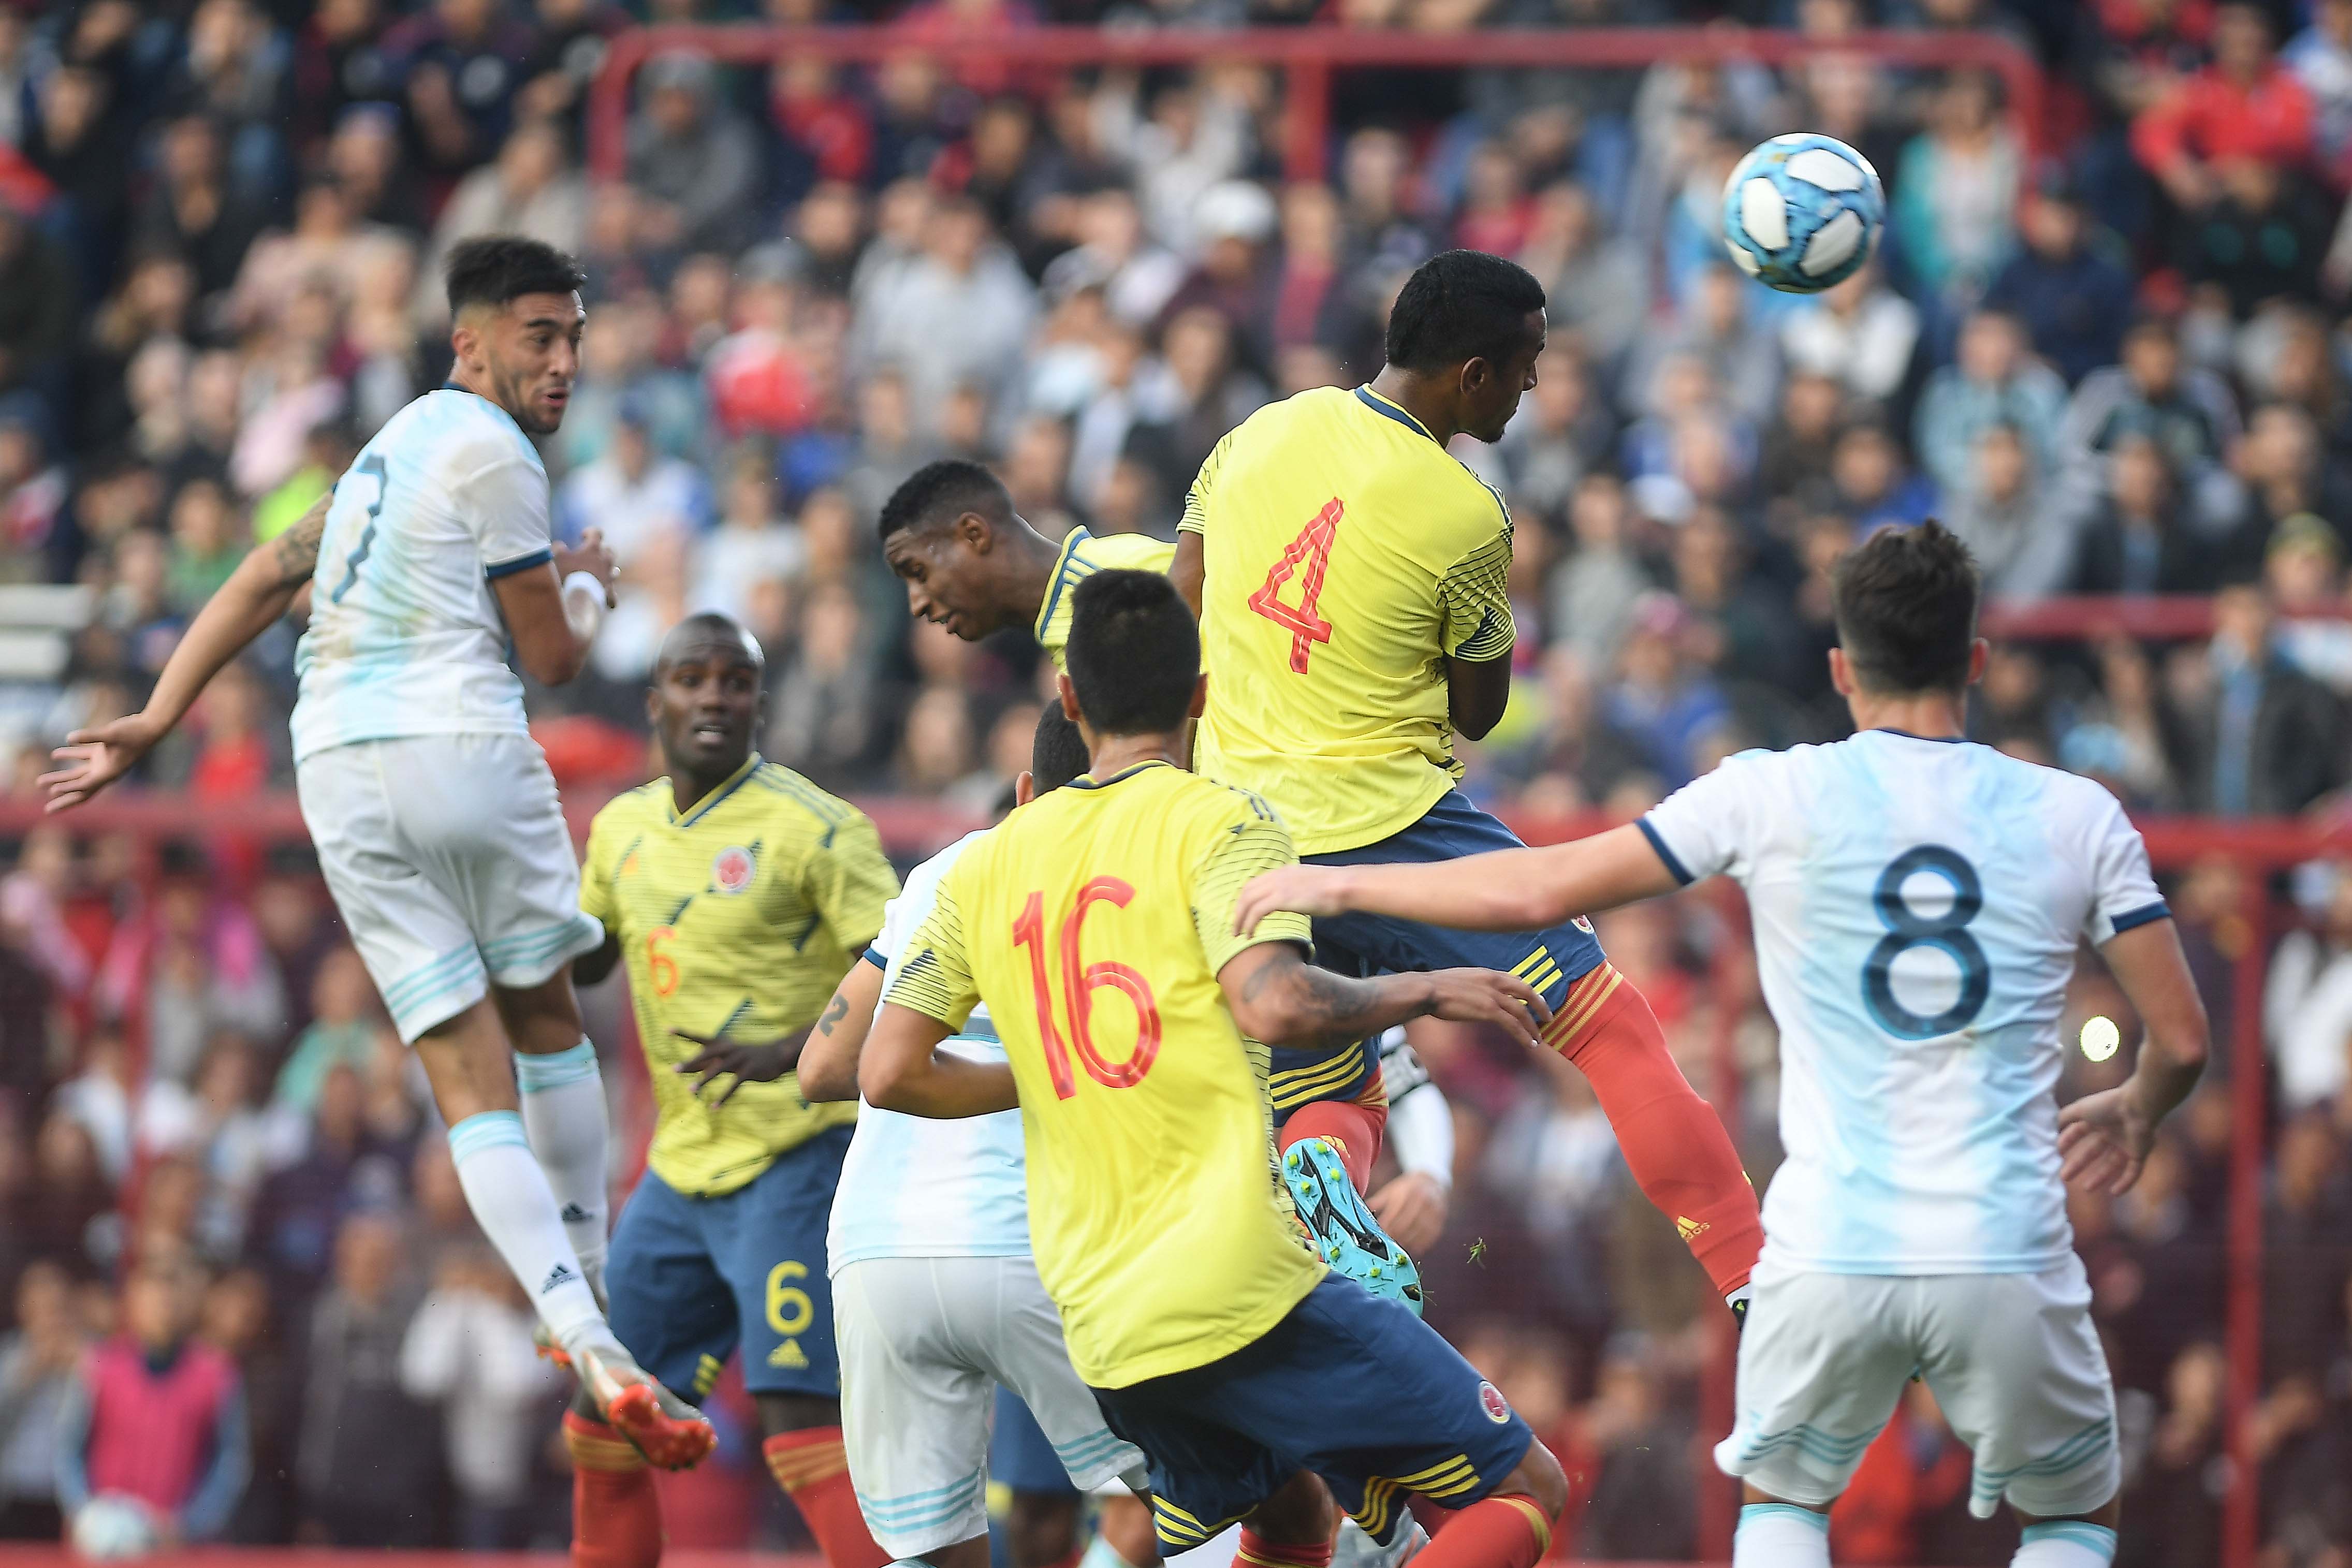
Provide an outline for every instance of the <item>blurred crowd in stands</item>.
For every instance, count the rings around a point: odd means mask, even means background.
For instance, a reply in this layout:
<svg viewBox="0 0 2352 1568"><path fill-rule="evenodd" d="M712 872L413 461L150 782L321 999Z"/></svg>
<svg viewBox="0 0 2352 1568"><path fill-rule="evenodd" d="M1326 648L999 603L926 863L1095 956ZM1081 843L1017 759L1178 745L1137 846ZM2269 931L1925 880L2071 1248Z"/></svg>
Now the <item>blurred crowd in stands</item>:
<svg viewBox="0 0 2352 1568"><path fill-rule="evenodd" d="M1458 452L1510 499L1519 683L1507 720L1468 760L1474 794L1531 813L1636 810L1737 747L1834 737L1826 573L1864 532L1940 515L1976 547L1995 595L2210 595L2211 629L2137 640L2094 615L2065 638L2000 645L1975 716L1978 737L2105 780L2134 808L2242 817L2330 811L2351 770L2352 0L926 0L902 12L782 0L0 0L0 622L14 583L87 590L59 669L0 641L0 799L26 799L51 743L137 706L186 622L247 549L299 517L378 424L448 363L436 262L466 235L520 228L582 257L591 313L580 392L547 454L560 530L603 529L625 572L589 676L531 698L559 773L582 789L644 776L641 687L661 632L704 607L745 618L770 653L764 753L835 789L982 809L1025 754L1040 690L1036 651L1015 637L972 647L910 620L873 533L882 498L931 456L989 460L1040 528L1168 532L1213 443L1268 399L1376 372L1386 304L1419 259L1457 244L1516 256L1551 291L1551 348L1504 442ZM71 820L9 840L0 894L0 1534L51 1534L108 1434L107 1367L192 1368L181 1529L249 1542L550 1543L567 1529L552 1424L564 1390L530 1354L528 1311L471 1227L428 1103L299 846L215 831L167 840L78 831ZM1682 1249L1634 1191L1580 1078L1475 1039L1427 1039L1462 1132L1454 1223L1430 1260L1431 1311L1571 1460L1580 1503L1559 1549L1599 1560L1685 1557L1695 1547L1701 1371L1716 1322ZM2279 889L2296 922L2270 970L2265 1369L2255 1421L2266 1566L2352 1565L2352 868L2309 867ZM2076 1213L2125 1400L2127 1564L2210 1568L2230 1466L2222 1452L2225 1177L2235 1092L2226 1051L2132 1196ZM1351 71L1335 78L1328 182L1284 180L1281 78L1241 54L1201 70L1041 70L971 47L1047 21L1139 27L1788 26L1819 47L1794 67ZM1822 298L1777 297L1736 275L1717 238L1725 172L1760 137L1800 126L1843 136L1876 162L1891 203L1878 260ZM1742 1134L1761 1186L1773 1160L1769 1019L1711 982L1744 937L1696 895L1614 918L1602 934L1710 1092L1719 1035L1738 1043ZM1837 1519L1842 1562L2006 1562L2001 1529L1966 1519L1967 1456L1916 1389ZM617 182L583 168L585 96L614 33L638 21L889 22L908 47L870 69L661 53L637 77ZM290 631L218 680L143 782L207 806L286 788ZM1995 72L1895 69L1850 40L1870 27L2002 36L2048 74L2043 122L2021 125ZM737 1426L672 1519L676 1542L797 1540ZM2166 878L2223 1036L2252 891L2218 861ZM599 1045L626 1052L622 1008L592 995ZM2067 1028L2121 1001L2092 973ZM2069 1093L2122 1069L2070 1057Z"/></svg>

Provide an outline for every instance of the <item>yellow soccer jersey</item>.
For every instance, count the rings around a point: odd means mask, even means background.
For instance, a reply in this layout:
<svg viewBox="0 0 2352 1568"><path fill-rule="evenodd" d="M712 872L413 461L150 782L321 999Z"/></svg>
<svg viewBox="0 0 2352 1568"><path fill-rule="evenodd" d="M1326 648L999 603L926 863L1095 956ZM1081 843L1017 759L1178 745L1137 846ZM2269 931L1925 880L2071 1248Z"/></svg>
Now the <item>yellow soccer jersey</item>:
<svg viewBox="0 0 2352 1568"><path fill-rule="evenodd" d="M1084 778L1023 808L970 848L950 871L887 998L956 1027L984 999L1016 1075L1027 1154L1031 1233L1040 1275L1061 1312L1073 1364L1090 1385L1114 1388L1207 1364L1262 1337L1324 1277L1270 1168L1266 1052L1237 1030L1215 977L1227 960L1260 941L1308 939L1303 916L1273 915L1248 938L1233 933L1237 891L1253 874L1295 861L1286 830L1263 800L1156 762L1098 781Z"/></svg>
<svg viewBox="0 0 2352 1568"><path fill-rule="evenodd" d="M1506 583L1511 557L1511 524L1500 497L1436 443L1413 416L1366 388L1311 390L1261 410L1226 436L1203 465L1188 498L1181 529L1202 534L1205 566L1201 618L1209 699L1195 741L1195 766L1206 776L1261 793L1281 811L1304 855L1372 843L1412 823L1452 787L1461 769L1453 756L1444 655L1482 663L1508 653L1516 638Z"/></svg>
<svg viewBox="0 0 2352 1568"><path fill-rule="evenodd" d="M872 822L855 808L757 755L681 819L667 777L614 799L593 822L582 879L582 906L620 941L658 1113L648 1165L665 1181L688 1196L718 1196L751 1182L779 1155L826 1128L855 1123L855 1103L805 1104L791 1074L772 1083L746 1083L717 1111L695 1096L692 1080L672 1071L699 1049L670 1031L756 1040L782 1037L814 1021L838 982L880 929L885 906L898 888Z"/></svg>
<svg viewBox="0 0 2352 1568"><path fill-rule="evenodd" d="M1174 546L1145 535L1122 533L1097 536L1081 527L1073 528L1065 538L1032 632L1059 669L1063 664L1073 616L1072 591L1087 577L1103 570L1138 570L1165 574L1173 561Z"/></svg>

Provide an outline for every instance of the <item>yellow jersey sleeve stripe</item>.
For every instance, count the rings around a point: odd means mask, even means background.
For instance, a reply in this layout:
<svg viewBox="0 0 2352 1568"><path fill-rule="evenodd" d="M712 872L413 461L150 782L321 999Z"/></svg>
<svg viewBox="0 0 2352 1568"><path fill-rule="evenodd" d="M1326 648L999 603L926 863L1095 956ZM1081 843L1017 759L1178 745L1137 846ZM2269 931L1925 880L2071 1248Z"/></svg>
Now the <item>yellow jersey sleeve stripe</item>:
<svg viewBox="0 0 2352 1568"><path fill-rule="evenodd" d="M1041 644L1045 643L1063 596L1078 580L1092 573L1093 568L1076 557L1079 546L1092 537L1085 528L1076 526L1066 538L1056 559L1047 591L1033 627L1033 635Z"/></svg>
<svg viewBox="0 0 2352 1568"><path fill-rule="evenodd" d="M1195 875L1193 914L1196 930L1212 976L1246 947L1271 941L1291 941L1311 948L1311 925L1306 917L1286 911L1271 914L1247 936L1234 931L1234 910L1242 886L1260 873L1297 862L1297 858L1288 832L1274 811L1259 797L1241 789L1231 793L1247 806L1217 838Z"/></svg>
<svg viewBox="0 0 2352 1568"><path fill-rule="evenodd" d="M933 909L917 934L910 956L884 998L887 1002L910 1009L953 1027L961 1027L978 1000L973 986L960 909L946 879L939 886Z"/></svg>

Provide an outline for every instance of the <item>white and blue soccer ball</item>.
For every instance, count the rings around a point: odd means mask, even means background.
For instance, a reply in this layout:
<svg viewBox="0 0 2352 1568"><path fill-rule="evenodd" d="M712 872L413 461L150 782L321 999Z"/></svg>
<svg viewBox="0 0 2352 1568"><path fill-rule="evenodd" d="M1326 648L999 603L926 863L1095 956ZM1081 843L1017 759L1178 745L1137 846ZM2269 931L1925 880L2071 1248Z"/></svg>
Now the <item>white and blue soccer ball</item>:
<svg viewBox="0 0 2352 1568"><path fill-rule="evenodd" d="M1885 221L1885 199L1880 179L1869 162L1852 147L1826 135L1800 132L1775 137L1757 146L1737 164L1727 183L1723 199L1724 240L1733 261L1747 274L1780 291L1806 294L1829 288L1851 276L1867 261Z"/></svg>
<svg viewBox="0 0 2352 1568"><path fill-rule="evenodd" d="M146 1555L157 1548L160 1535L153 1515L143 1502L131 1496L108 1493L94 1497L73 1515L69 1534L74 1550L84 1558L99 1562L119 1561Z"/></svg>

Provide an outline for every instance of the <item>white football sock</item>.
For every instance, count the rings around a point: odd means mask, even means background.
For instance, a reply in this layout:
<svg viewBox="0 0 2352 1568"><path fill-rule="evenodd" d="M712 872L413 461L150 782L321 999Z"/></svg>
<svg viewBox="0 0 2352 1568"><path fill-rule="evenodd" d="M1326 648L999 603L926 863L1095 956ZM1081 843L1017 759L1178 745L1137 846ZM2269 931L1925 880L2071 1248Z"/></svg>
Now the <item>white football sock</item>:
<svg viewBox="0 0 2352 1568"><path fill-rule="evenodd" d="M514 1056L523 1124L530 1148L557 1202L566 1234L591 1287L601 1292L608 1231L606 1221L607 1187L608 1111L594 1049L585 1039L578 1046L555 1054Z"/></svg>
<svg viewBox="0 0 2352 1568"><path fill-rule="evenodd" d="M2107 1568L2114 1563L2118 1536L2113 1528L2080 1521L2056 1521L2025 1526L2021 1545L2011 1560L2011 1568Z"/></svg>
<svg viewBox="0 0 2352 1568"><path fill-rule="evenodd" d="M568 1350L611 1340L612 1335L564 1231L552 1188L530 1147L520 1114L510 1111L494 1111L466 1117L448 1130L448 1144L456 1169L474 1218L525 1291L547 1327Z"/></svg>
<svg viewBox="0 0 2352 1568"><path fill-rule="evenodd" d="M1828 1568L1830 1561L1827 1515L1786 1503L1752 1503L1742 1506L1735 1537L1732 1568Z"/></svg>

